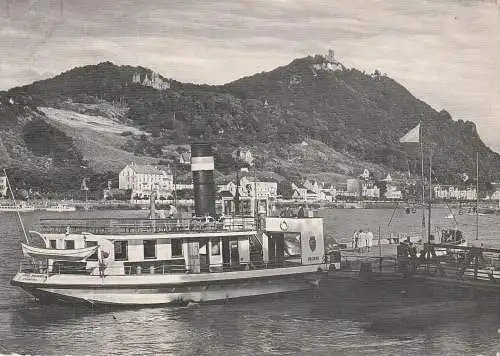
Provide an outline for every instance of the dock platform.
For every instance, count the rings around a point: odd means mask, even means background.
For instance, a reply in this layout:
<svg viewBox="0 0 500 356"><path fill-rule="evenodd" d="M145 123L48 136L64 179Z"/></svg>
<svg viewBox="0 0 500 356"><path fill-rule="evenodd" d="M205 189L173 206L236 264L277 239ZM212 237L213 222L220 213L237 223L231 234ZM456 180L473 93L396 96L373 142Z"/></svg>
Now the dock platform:
<svg viewBox="0 0 500 356"><path fill-rule="evenodd" d="M430 285L470 288L479 292L493 291L497 293L500 289L500 271L483 268L478 268L474 273L474 266L470 265L465 268L449 261L441 260L429 261L425 263L417 263L414 271L408 275L398 264L397 251L397 244L385 244L368 248L345 249L341 250L341 257L340 270L331 269L328 274L328 279L356 279L363 283L378 283L383 281L396 283L404 281L424 282Z"/></svg>
<svg viewBox="0 0 500 356"><path fill-rule="evenodd" d="M397 245L393 244L383 244L379 246L373 246L369 248L365 247L361 248L350 248L341 250L341 261L339 270L329 270L329 278L358 278L366 281L371 280L389 280L393 279L395 280L403 278L402 274L398 272L396 255Z"/></svg>

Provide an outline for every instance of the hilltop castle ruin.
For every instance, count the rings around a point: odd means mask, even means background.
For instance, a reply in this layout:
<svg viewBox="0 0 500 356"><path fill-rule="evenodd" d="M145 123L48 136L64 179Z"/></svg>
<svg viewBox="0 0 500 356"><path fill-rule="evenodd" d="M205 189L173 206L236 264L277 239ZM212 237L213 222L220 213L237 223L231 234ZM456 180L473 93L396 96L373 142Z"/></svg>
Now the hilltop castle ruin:
<svg viewBox="0 0 500 356"><path fill-rule="evenodd" d="M158 72L152 72L151 80L147 74L147 72L141 82L141 73L137 72L133 74L132 79L132 83L136 83L144 86L151 87L158 90L163 90L170 89L170 82L167 80L162 79Z"/></svg>

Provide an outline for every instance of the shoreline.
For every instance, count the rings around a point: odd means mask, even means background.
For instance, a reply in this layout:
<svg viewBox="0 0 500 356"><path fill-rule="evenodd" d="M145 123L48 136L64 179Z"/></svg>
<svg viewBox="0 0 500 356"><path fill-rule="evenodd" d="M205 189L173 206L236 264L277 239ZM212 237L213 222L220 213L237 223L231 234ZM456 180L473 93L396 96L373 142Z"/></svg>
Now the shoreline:
<svg viewBox="0 0 500 356"><path fill-rule="evenodd" d="M140 202L136 201L132 202L128 200L91 200L87 201L75 200L58 200L38 199L34 200L23 201L17 200L18 204L23 203L29 206L33 206L37 210L43 210L48 207L63 205L74 206L78 210L145 210L149 209L149 201ZM284 208L289 207L296 208L306 205L313 209L385 209L408 208L409 204L403 201L356 201L348 202L344 201L330 202L319 201L309 202L301 200L275 200L274 205L278 208ZM178 208L189 210L194 207L194 201L188 199L175 202L170 200L161 201L156 203L158 209L168 209L169 206L174 205ZM438 202L433 204L433 208L443 208L458 209L468 202ZM484 200L480 201L479 208L498 208L498 201L490 201ZM12 199L1 199L0 204L5 205L15 204ZM416 209L421 209L417 205Z"/></svg>

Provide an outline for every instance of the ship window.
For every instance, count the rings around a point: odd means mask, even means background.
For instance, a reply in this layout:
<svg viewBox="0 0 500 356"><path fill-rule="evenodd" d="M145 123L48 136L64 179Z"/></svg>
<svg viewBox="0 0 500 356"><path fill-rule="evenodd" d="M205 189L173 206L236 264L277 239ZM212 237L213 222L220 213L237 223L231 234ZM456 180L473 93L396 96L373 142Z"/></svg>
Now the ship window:
<svg viewBox="0 0 500 356"><path fill-rule="evenodd" d="M114 243L114 247L115 261L120 261L127 260L128 258L127 253L128 241L115 241Z"/></svg>
<svg viewBox="0 0 500 356"><path fill-rule="evenodd" d="M302 252L301 251L301 235L298 233L292 233L284 232L284 251L285 257L300 257ZM315 251L312 248L313 240L315 249L316 240L313 236L310 243L311 247L312 251Z"/></svg>
<svg viewBox="0 0 500 356"><path fill-rule="evenodd" d="M88 261L96 261L98 260L97 249L92 255L87 258ZM88 247L97 246L97 241L85 241L85 247Z"/></svg>
<svg viewBox="0 0 500 356"><path fill-rule="evenodd" d="M75 248L75 244L74 240L65 240L65 249L73 249Z"/></svg>
<svg viewBox="0 0 500 356"><path fill-rule="evenodd" d="M172 257L182 257L183 255L183 248L182 250L183 240L181 239L173 239L171 242Z"/></svg>
<svg viewBox="0 0 500 356"><path fill-rule="evenodd" d="M144 255L144 259L155 259L156 257L156 249L157 241L155 240L144 240L143 243Z"/></svg>
<svg viewBox="0 0 500 356"><path fill-rule="evenodd" d="M220 239L218 238L214 238L212 239L211 240L211 255L213 256L220 255Z"/></svg>
<svg viewBox="0 0 500 356"><path fill-rule="evenodd" d="M49 247L53 249L54 249L58 248L56 246L56 240L49 240Z"/></svg>

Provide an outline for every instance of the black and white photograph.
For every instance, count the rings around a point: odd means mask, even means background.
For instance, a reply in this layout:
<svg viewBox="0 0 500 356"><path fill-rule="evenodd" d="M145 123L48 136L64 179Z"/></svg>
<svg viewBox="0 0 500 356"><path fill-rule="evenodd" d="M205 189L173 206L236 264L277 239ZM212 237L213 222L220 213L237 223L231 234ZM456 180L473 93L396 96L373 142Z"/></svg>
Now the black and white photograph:
<svg viewBox="0 0 500 356"><path fill-rule="evenodd" d="M500 355L500 6L497 0L110 0L0 0L0 355Z"/></svg>

